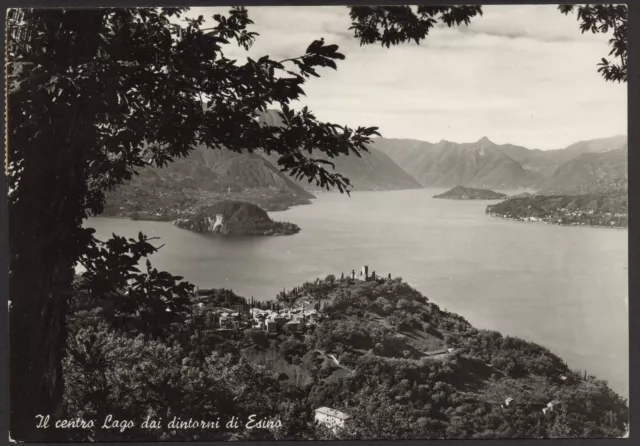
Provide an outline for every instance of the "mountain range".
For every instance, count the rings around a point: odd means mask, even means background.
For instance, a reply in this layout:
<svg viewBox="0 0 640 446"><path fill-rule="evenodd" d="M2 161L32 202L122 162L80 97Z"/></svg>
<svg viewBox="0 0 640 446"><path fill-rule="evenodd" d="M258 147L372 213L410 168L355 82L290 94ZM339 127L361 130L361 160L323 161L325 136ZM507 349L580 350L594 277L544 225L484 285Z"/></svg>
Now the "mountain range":
<svg viewBox="0 0 640 446"><path fill-rule="evenodd" d="M255 204L268 211L284 210L293 205L310 204L314 196L311 192L319 189L316 185L304 180L298 181L281 172L277 164L277 156L264 153L238 153L225 149L211 149L201 146L192 151L187 157L177 159L162 168L148 167L141 169L135 177L107 195L104 215L148 219L172 220L194 214L202 207L212 205L219 200L235 200ZM353 190L384 190L417 189L422 187L418 182L383 153L374 148L360 156L341 156L330 159L335 165L335 171L349 178ZM261 121L270 125L278 125L280 118L276 112L269 110L260 117ZM322 154L313 153L314 158L328 159Z"/></svg>
<svg viewBox="0 0 640 446"><path fill-rule="evenodd" d="M500 147L485 137L474 143L457 143L443 140L435 144L423 141L396 139L376 139L372 146L379 149L420 182L424 187L450 187L458 185L477 187L512 189L520 187L534 187L540 180L540 175L525 169L515 160L506 154Z"/></svg>
<svg viewBox="0 0 640 446"><path fill-rule="evenodd" d="M530 150L517 146L512 146L507 144L499 146L503 152L519 162L526 169L541 173L543 177L548 177L552 175L560 165L570 161L579 156L588 153L597 153L610 151L621 147L626 144L627 138L624 134L611 137L580 141L570 145L562 149L542 151L538 149Z"/></svg>
<svg viewBox="0 0 640 446"><path fill-rule="evenodd" d="M546 151L509 144L497 144L484 137L474 143L457 143L443 140L437 143L416 140L376 138L372 145L383 152L426 187L449 187L458 185L504 189L529 188L562 193L582 193L586 190L593 192L610 188L620 189L626 180L626 135L578 142L563 149ZM562 179L567 171L573 172L570 178ZM624 150L624 155L615 150ZM599 163L605 164L599 169Z"/></svg>
<svg viewBox="0 0 640 446"><path fill-rule="evenodd" d="M544 194L589 194L607 192L619 192L627 189L628 176L627 171L627 164L628 150L626 144L621 148L604 152L597 152L583 153L559 166L552 175L542 183L540 192Z"/></svg>
<svg viewBox="0 0 640 446"><path fill-rule="evenodd" d="M542 193L565 194L595 193L627 190L626 135L577 142L563 149L546 151L510 144L497 144L485 137L471 143L459 143L443 140L437 143L408 139L375 138L362 155L338 156L330 159L322 153L313 153L312 157L330 160L335 166L335 171L350 179L352 190L393 190L459 186L494 189L535 189ZM137 176L107 196L105 215L173 220L192 213L200 207L213 204L219 199L244 201L255 204L268 211L284 210L293 205L310 204L319 186L304 180L297 181L279 170L277 155L260 152L238 153L225 149L210 149L198 147L186 157L178 159L163 168L148 167L141 170ZM280 115L274 110L267 110L259 118L263 124L274 126L281 124Z"/></svg>
<svg viewBox="0 0 640 446"><path fill-rule="evenodd" d="M420 183L384 153L371 145L368 152L362 152L360 157L355 155L341 156L330 158L322 153L312 153L313 158L327 160L333 163L335 167L334 171L348 178L352 186L352 190L388 190L417 189L422 187ZM274 126L281 125L282 121L276 110L268 110L260 116L260 121L267 125ZM296 183L309 190L319 189L316 185L305 180L301 180ZM266 159L277 165L278 156L263 154Z"/></svg>
<svg viewBox="0 0 640 446"><path fill-rule="evenodd" d="M198 147L185 158L179 159L169 164L164 169L155 169L155 173L162 178L192 189L200 189L213 192L239 192L246 189L263 188L268 189L285 190L301 198L313 198L313 195L296 185L294 181L267 160L258 154L240 153L233 152L227 149L208 149L204 147Z"/></svg>

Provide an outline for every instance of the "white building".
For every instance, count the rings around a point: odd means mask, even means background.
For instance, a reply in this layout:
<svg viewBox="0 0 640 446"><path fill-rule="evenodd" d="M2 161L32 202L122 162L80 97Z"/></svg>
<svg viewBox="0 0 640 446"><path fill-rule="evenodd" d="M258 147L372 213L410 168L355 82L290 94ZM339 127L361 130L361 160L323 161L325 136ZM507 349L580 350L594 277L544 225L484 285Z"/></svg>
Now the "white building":
<svg viewBox="0 0 640 446"><path fill-rule="evenodd" d="M549 411L553 411L555 406L559 404L559 401L554 401L556 400L549 402L547 405L547 407Z"/></svg>
<svg viewBox="0 0 640 446"><path fill-rule="evenodd" d="M322 407L315 410L315 421L333 430L339 428L344 427L346 421L351 418L349 415L337 410L325 407Z"/></svg>
<svg viewBox="0 0 640 446"><path fill-rule="evenodd" d="M513 402L513 398L509 397L508 397L503 404L500 405L504 408L505 406L508 407Z"/></svg>

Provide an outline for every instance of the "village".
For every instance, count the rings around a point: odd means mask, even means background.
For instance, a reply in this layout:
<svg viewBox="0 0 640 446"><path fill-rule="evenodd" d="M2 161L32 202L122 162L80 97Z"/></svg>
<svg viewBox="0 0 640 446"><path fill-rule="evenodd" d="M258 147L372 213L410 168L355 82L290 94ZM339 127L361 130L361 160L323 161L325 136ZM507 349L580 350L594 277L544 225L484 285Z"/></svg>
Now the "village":
<svg viewBox="0 0 640 446"><path fill-rule="evenodd" d="M197 289L194 296L195 302L194 314L199 315L207 320L207 325L217 332L232 334L248 330L259 330L270 336L303 334L308 330L312 329L329 316L325 313L326 303L316 295L316 291L324 284L338 280L332 274L323 280L319 279L309 284L311 288L293 289L288 293L284 290L279 293L276 300L263 301L249 300L236 296L229 290ZM324 406L314 409L314 421L335 433L348 426L351 415L340 410ZM516 406L521 406L541 410L544 416L553 411L559 403L556 399L548 403L524 401L517 401L512 397L503 397L502 401L488 403L498 405L504 410ZM369 273L369 267L364 265L358 274L354 269L346 278L347 280L366 281L380 281L391 280L391 274L386 279L376 275L375 271ZM445 347L438 349L424 352L426 357L437 359L443 359L455 353L455 349ZM335 354L328 352L320 352L328 360L338 367L353 373L353 371L341 364ZM567 376L559 376L560 381L566 384ZM343 273L339 280L346 280ZM491 364L486 365L493 368Z"/></svg>
<svg viewBox="0 0 640 446"><path fill-rule="evenodd" d="M322 313L314 308L309 308L303 303L299 308L275 309L245 308L247 307L242 305L236 305L232 308L220 307L207 311L204 304L200 302L198 305L202 310L207 312L207 316L211 318L214 325L218 331L241 330L252 328L262 330L268 333L285 333L301 332L307 327L315 325L322 319Z"/></svg>
<svg viewBox="0 0 640 446"><path fill-rule="evenodd" d="M237 333L249 329L260 330L271 336L302 333L326 319L327 315L323 310L327 304L321 306L321 300L308 291L298 296L299 291L295 289L291 292L296 295L295 301L289 304L285 300L287 293L283 290L280 294L281 300L261 302L252 299L248 302L234 303L234 295L229 290L197 289L195 293L195 314L205 317L208 325L218 332ZM316 423L324 426L335 433L339 428L344 428L351 416L339 410L327 407L320 407L314 410L314 419ZM377 281L391 280L391 274L385 279L378 276L375 271L369 272L369 267L364 265L358 274L353 269L348 277L352 280L368 281L379 280ZM347 370L332 353L326 355L336 366ZM333 282L335 278L330 274L324 281L317 279L315 283L316 287L327 281ZM429 352L433 355L451 353L453 349L444 349L441 351ZM215 296L225 303L221 306L212 304L211 300ZM235 295L235 300L243 299ZM343 272L341 280L346 279Z"/></svg>
<svg viewBox="0 0 640 446"><path fill-rule="evenodd" d="M493 212L487 212L487 215L515 221L552 224L574 226L586 226L609 227L624 226L628 215L624 213L598 212L592 210L573 210L562 208L557 210L549 210L547 215L530 216L526 215L504 214Z"/></svg>
<svg viewBox="0 0 640 446"><path fill-rule="evenodd" d="M292 290L296 297L293 302L279 301L256 301L253 297L247 302L237 302L238 296L235 302L232 294L226 293L219 297L224 302L218 304L212 303L211 298L216 294L225 293L226 290L197 289L194 296L195 304L195 313L204 316L207 320L207 325L217 331L242 331L248 329L262 330L268 334L293 333L301 333L316 325L327 317L323 309L327 305L310 291L304 291ZM358 275L354 269L350 275L351 280L369 281L374 280L383 280L374 272L369 273L369 267L364 265ZM323 282L318 278L314 284L317 286ZM283 291L279 294L283 297L287 294ZM390 273L387 280L391 279ZM342 274L342 280L346 275Z"/></svg>
<svg viewBox="0 0 640 446"><path fill-rule="evenodd" d="M516 221L552 224L571 226L616 227L626 227L628 223L627 201L625 197L618 194L603 195L590 195L562 195L558 196L532 195L521 197L515 196L496 204L487 206L485 211L488 215Z"/></svg>

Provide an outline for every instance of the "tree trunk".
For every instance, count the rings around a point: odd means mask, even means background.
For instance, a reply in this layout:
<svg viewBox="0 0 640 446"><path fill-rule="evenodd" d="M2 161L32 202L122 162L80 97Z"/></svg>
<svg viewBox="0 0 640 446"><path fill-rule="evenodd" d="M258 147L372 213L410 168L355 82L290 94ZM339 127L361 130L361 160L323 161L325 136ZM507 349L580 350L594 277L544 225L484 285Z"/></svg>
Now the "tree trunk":
<svg viewBox="0 0 640 446"><path fill-rule="evenodd" d="M66 311L66 301L69 290L69 270L62 260L58 264L40 265L23 261L11 263L12 270L10 284L12 306L10 318L11 410L10 434L13 439L24 441L52 441L51 432L45 429L35 429L38 420L35 415L51 416L52 422L62 416L62 398L63 386L61 366L66 335L64 320Z"/></svg>
<svg viewBox="0 0 640 446"><path fill-rule="evenodd" d="M94 59L104 16L100 10L56 13L36 9L24 14L22 27L26 32L7 40L7 57L29 62L25 64L9 65L10 87L7 91L7 150L9 162L20 167L19 178L11 185L16 191L9 202L9 227L10 263L9 286L11 308L9 317L10 345L10 437L19 441L64 441L65 429L37 428L36 415L50 416L50 428L58 417L77 414L64 414L62 363L66 342L66 319L68 299L73 292L74 266L86 246L82 225L88 205L88 174L90 155L100 152L97 147L95 102L101 91L91 90L92 83L87 81L80 87L69 78L79 80L76 68Z"/></svg>
<svg viewBox="0 0 640 446"><path fill-rule="evenodd" d="M46 130L41 138L30 140L20 153L24 167L18 186L18 201L9 205L9 226L11 257L9 283L11 306L9 322L10 330L10 436L16 441L63 441L64 429L51 429L37 428L37 415L50 416L50 426L63 415L63 391L62 362L66 340L65 322L68 299L72 292L75 264L81 252L80 234L83 214L83 199L86 189L83 173L82 145L71 141L73 137ZM65 109L61 118L69 117ZM13 154L19 148L12 147Z"/></svg>

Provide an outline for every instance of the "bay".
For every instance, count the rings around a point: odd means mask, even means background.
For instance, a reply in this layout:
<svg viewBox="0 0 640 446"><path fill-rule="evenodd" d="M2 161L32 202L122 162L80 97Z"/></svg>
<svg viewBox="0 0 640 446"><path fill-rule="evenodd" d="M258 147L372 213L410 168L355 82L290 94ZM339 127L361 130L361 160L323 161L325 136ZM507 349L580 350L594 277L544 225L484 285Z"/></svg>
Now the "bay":
<svg viewBox="0 0 640 446"><path fill-rule="evenodd" d="M92 217L86 224L96 229L98 238L105 239L113 233L134 237L139 231L160 238L157 243L166 245L150 259L155 267L181 276L202 288L228 288L243 296L262 300L274 298L279 291L328 274L345 275L366 265L379 275L401 277L440 306L463 316L478 328L491 329L539 343L566 360L570 367L588 372L608 381L616 392L628 395L628 233L626 229L571 227L514 222L484 215L485 206L495 202L446 200L431 198L444 189L425 188L417 190L373 192L352 192L351 197L335 193L321 193L313 204L270 214L273 219L297 223L302 229L299 234L283 237L224 238L181 230L169 223Z"/></svg>

